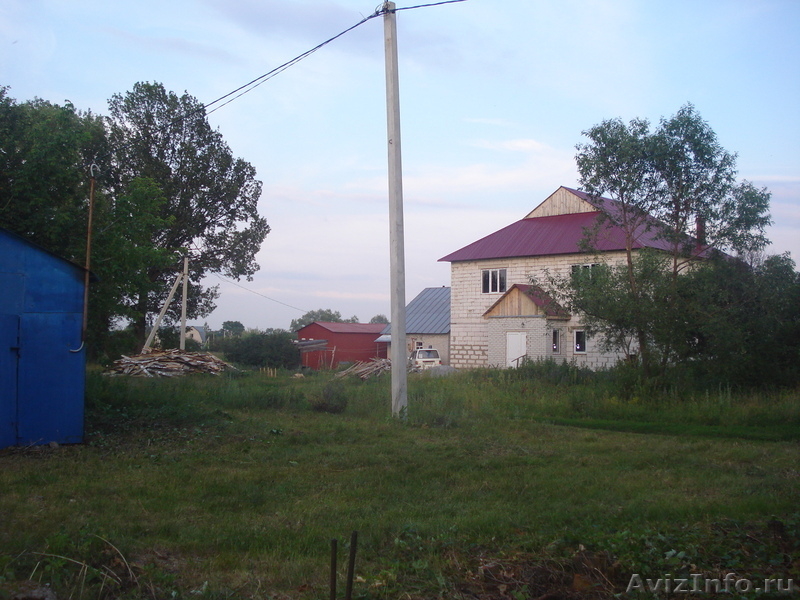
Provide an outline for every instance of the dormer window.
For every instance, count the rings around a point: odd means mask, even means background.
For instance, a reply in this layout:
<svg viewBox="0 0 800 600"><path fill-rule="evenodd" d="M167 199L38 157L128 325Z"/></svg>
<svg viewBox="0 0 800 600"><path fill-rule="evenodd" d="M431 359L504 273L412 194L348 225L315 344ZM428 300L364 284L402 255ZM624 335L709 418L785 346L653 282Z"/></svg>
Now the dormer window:
<svg viewBox="0 0 800 600"><path fill-rule="evenodd" d="M482 293L486 294L491 293L505 293L507 288L506 277L506 269L487 269L482 271Z"/></svg>

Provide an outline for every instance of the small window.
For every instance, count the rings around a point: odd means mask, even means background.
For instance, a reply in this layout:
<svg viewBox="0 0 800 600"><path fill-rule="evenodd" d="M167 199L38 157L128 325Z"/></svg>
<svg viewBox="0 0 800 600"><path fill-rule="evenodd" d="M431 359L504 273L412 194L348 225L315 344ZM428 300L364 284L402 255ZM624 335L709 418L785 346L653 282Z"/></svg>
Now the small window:
<svg viewBox="0 0 800 600"><path fill-rule="evenodd" d="M560 353L560 331L555 328L552 332L552 351L554 355Z"/></svg>
<svg viewBox="0 0 800 600"><path fill-rule="evenodd" d="M574 332L575 344L575 353L586 353L586 332L582 330L577 330Z"/></svg>
<svg viewBox="0 0 800 600"><path fill-rule="evenodd" d="M571 271L573 277L586 277L590 279L594 277L596 268L599 267L599 263L591 263L589 264L575 264L571 265Z"/></svg>
<svg viewBox="0 0 800 600"><path fill-rule="evenodd" d="M419 349L423 348L423 342L421 341L415 341L415 349Z"/></svg>
<svg viewBox="0 0 800 600"><path fill-rule="evenodd" d="M482 271L482 293L502 293L506 291L506 269L489 269Z"/></svg>

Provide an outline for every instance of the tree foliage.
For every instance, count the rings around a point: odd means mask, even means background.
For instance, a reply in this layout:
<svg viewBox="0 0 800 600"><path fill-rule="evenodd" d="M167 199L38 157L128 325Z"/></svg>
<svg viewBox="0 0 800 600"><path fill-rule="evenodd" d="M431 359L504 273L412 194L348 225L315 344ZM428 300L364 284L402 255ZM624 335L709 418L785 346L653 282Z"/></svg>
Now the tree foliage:
<svg viewBox="0 0 800 600"><path fill-rule="evenodd" d="M108 118L80 112L69 102L62 106L39 100L17 103L0 87L0 225L80 265L84 265L91 180L95 183L91 266L98 279L92 286L89 307L89 347L97 355L112 325L122 320L134 323L139 347L143 341L147 319L160 309L187 253L191 259L187 317L202 317L213 311L217 288L204 288L199 281L208 273L219 273L232 278L250 277L258 268L254 258L270 228L256 210L261 187L251 164L234 157L219 132L210 128L202 104L187 94L178 97L159 84L139 83L128 94L117 94L110 100ZM179 318L177 302L167 315L167 324Z"/></svg>
<svg viewBox="0 0 800 600"><path fill-rule="evenodd" d="M733 371L736 356L749 356L756 345L747 346L729 339L732 332L721 327L724 323L740 332L749 331L747 312L729 308L734 297L748 286L755 290L781 269L788 282L795 277L785 261L769 259L764 269L748 269L738 257L760 252L768 243L764 230L769 223L769 192L746 181L736 183L736 157L721 146L712 130L689 103L668 119L663 119L653 132L647 120L635 119L627 124L618 119L606 121L583 132L590 142L579 145L576 157L581 186L603 210L597 227L585 235L585 249L592 252L604 224L610 223L624 232L626 249L624 262L609 265L602 261L588 273L581 270L568 277L552 277L549 288L566 307L580 315L589 332L600 337L606 349L639 355L645 377L662 374L668 366L692 360L709 366L711 357ZM643 235L665 241L665 250L640 250ZM765 299L758 304L775 318L782 301ZM793 288L778 287L791 297ZM748 304L740 293L739 306ZM734 353L722 348L738 348Z"/></svg>
<svg viewBox="0 0 800 600"><path fill-rule="evenodd" d="M104 130L102 120L89 113L80 113L70 103L60 106L39 99L19 104L7 96L7 88L0 88L0 225L70 260L84 265L87 220L88 180L85 165L91 164L93 155L104 148Z"/></svg>
<svg viewBox="0 0 800 600"><path fill-rule="evenodd" d="M224 352L226 359L237 364L248 366L293 369L300 365L300 353L294 341L294 334L288 331L276 329L270 329L265 331L250 331L239 337L216 340L214 344L214 349Z"/></svg>
<svg viewBox="0 0 800 600"><path fill-rule="evenodd" d="M243 334L245 330L244 326L241 322L237 321L224 321L222 325L223 331L233 336L239 336Z"/></svg>
<svg viewBox="0 0 800 600"><path fill-rule="evenodd" d="M148 270L148 282L125 302L137 317L137 327L143 336L146 316L159 308L170 286L171 280L180 269L180 256L188 254L191 291L187 313L190 318L206 316L213 308L218 292L216 287L203 288L199 282L207 273L218 273L237 279L244 277L250 279L258 268L254 258L269 230L265 219L259 216L257 206L262 184L255 178L255 169L244 160L235 158L219 132L210 128L202 104L188 94L178 96L156 83L137 83L129 93L114 95L110 101L109 136L113 150L114 189L118 194L127 189L136 178L148 178L157 184L165 200L158 215L170 223L151 234L150 245L173 253L174 260L172 266L154 265Z"/></svg>
<svg viewBox="0 0 800 600"><path fill-rule="evenodd" d="M309 311L299 318L291 321L290 330L295 332L304 327L314 322L327 322L350 323L359 323L358 317L354 315L348 319L343 319L340 312L329 309L318 309Z"/></svg>

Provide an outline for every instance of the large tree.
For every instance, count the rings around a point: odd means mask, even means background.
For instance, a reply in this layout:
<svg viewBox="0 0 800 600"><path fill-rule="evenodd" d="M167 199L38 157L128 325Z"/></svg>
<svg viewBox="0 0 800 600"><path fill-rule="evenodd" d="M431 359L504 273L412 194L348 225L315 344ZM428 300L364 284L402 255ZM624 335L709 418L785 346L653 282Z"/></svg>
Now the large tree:
<svg viewBox="0 0 800 600"><path fill-rule="evenodd" d="M680 357L686 333L689 296L682 293L678 276L699 260L707 260L717 252L744 254L762 249L767 242L763 229L770 223L768 211L770 193L747 182L736 183L735 156L722 148L712 130L689 103L671 118L662 120L652 133L648 121L636 118L627 125L619 119L608 120L583 132L590 142L579 145L576 157L581 185L604 210L599 226L586 234L586 248L591 250L604 223L610 223L624 231L627 252L623 264L604 266L588 277L580 272L561 282L561 298L570 308L583 314L586 325L618 350L627 350L634 339L646 375ZM668 252L636 251L637 242L644 233L667 240Z"/></svg>
<svg viewBox="0 0 800 600"><path fill-rule="evenodd" d="M143 340L148 316L158 310L181 266L181 256L189 255L190 287L188 317L193 318L205 316L213 309L218 287L203 288L200 282L208 273L219 273L235 279L250 278L259 268L254 258L269 230L266 220L258 214L257 204L261 191L261 184L252 165L234 156L220 133L209 125L203 105L187 93L179 96L157 83L137 83L129 93L114 95L109 103L108 129L112 149L114 181L111 190L114 197L127 193L135 181L145 179L157 185L157 192L164 200L157 215L164 225L151 231L148 245L171 254L172 260L169 265L159 261L149 266L138 290L123 300L134 320L138 337ZM172 313L173 319L177 318L177 306Z"/></svg>

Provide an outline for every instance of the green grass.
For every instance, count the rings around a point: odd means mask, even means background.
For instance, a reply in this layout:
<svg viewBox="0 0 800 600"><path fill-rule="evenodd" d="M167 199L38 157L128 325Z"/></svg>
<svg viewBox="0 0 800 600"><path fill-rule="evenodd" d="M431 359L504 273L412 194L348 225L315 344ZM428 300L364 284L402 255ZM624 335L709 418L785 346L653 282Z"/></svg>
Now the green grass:
<svg viewBox="0 0 800 600"><path fill-rule="evenodd" d="M410 377L408 420L391 418L388 378L363 382L347 380L331 388L329 375L268 378L259 374L156 380L108 378L90 372L86 445L0 450L0 524L0 574L0 598L20 579L45 580L72 597L181 597L326 598L330 540L359 532L356 597L458 597L459 590L503 590L534 598L535 587L523 577L534 568L562 576L569 586L570 565L580 548L609 553L620 562L596 591L624 592L624 574L637 567L653 577L695 567L714 574L730 567L738 573L800 575L798 404L796 394L733 395L619 399L603 381L578 372L515 372L486 370L444 378ZM508 581L486 575L487 564L503 564ZM312 410L333 398L340 413ZM768 522L781 524L783 535L770 534ZM346 563L345 548L340 553L340 578Z"/></svg>

